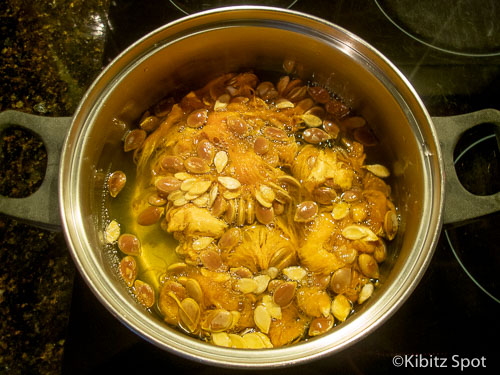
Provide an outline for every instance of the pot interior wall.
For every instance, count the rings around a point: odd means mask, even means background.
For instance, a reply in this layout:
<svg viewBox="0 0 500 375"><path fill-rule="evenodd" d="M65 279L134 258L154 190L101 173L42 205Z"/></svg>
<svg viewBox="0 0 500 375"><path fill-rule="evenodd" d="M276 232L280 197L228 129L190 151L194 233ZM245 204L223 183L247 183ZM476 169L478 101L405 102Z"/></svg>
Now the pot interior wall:
<svg viewBox="0 0 500 375"><path fill-rule="evenodd" d="M339 32L317 35L306 29L292 28L279 22L268 24L245 22L238 24L227 21L226 24L180 32L174 35L167 30L139 43L143 51L140 55L134 55L134 50L130 50L101 76L87 100L95 103L82 125L85 138L83 142L81 164L78 179L80 220L85 230L86 240L94 253L88 256L94 259L102 280L107 279L112 286L103 286L119 294L124 303L132 307L128 293L116 276L114 265L102 257L102 192L106 173L122 167L130 157L122 151L122 137L126 130L133 127L143 111L167 94L179 97L196 88L200 87L219 74L251 70L277 73L276 78L284 74L282 67L284 59L291 58L304 67L300 74L305 81L314 81L331 89L346 101L356 113L365 117L381 143L369 153L369 162L386 164L393 171L390 182L401 219L401 231L390 245L384 284L377 294L385 294L407 266L417 241L423 230L422 217L430 213L425 192L429 189L425 168L426 162L421 148L423 132L416 124L425 119L423 114L413 113L411 107L418 106L411 93L402 85L400 77L383 66L384 62L377 56L367 56L373 53L354 38ZM363 310L370 309L371 301Z"/></svg>

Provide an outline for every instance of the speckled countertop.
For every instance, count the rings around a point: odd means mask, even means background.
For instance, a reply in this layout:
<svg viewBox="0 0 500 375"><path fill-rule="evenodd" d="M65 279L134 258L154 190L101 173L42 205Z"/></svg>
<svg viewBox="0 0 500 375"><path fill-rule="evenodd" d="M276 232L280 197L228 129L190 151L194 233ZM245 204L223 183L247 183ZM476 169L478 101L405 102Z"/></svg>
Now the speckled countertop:
<svg viewBox="0 0 500 375"><path fill-rule="evenodd" d="M11 109L46 116L71 116L86 89L102 68L102 59L105 40L105 21L109 5L109 0L5 0L0 2L0 111ZM64 241L64 234L45 231L0 215L0 374L60 374L71 301L71 294L75 269ZM24 197L35 191L43 178L46 157L43 145L25 131L11 128L0 136L0 194L12 197Z"/></svg>

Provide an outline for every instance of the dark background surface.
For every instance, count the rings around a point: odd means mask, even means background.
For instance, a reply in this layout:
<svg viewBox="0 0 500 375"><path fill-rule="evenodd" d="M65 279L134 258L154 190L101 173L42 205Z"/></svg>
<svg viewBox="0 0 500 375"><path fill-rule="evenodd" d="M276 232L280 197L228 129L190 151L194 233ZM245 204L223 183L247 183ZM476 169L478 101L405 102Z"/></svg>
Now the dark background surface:
<svg viewBox="0 0 500 375"><path fill-rule="evenodd" d="M235 373L235 370L213 368L161 351L129 331L98 303L75 270L61 233L51 233L0 215L0 373L13 374L87 374L110 370L114 373L162 370L177 373ZM459 369L451 368L453 354L468 359L484 357L488 373L498 367L499 302L500 237L498 229L499 213L444 229L428 271L411 297L383 326L363 340L339 354L286 370L287 373L378 373L397 372L392 361L395 355L447 358L448 369L458 373ZM183 16L183 12L167 1L116 0L34 1L8 0L0 4L0 86L0 110L14 109L46 116L71 116L84 92L103 67L132 42L159 26ZM429 8L429 1L403 2L405 12L399 13L394 1L378 1L383 9L394 18L400 28L388 20L374 1L299 1L291 9L323 17L362 37L389 58L406 76L416 89L432 116L454 115L486 108L500 109L500 83L499 32L492 20L499 17L493 1L476 1L476 13L462 1L444 1ZM0 136L0 194L15 197L26 196L35 190L43 177L45 158L42 144L24 131L13 129ZM498 152L492 126L485 125L468 133L456 148L457 170L465 187L476 194L490 194L500 190ZM442 50L430 47L422 42L433 44ZM415 40L401 29L423 41Z"/></svg>

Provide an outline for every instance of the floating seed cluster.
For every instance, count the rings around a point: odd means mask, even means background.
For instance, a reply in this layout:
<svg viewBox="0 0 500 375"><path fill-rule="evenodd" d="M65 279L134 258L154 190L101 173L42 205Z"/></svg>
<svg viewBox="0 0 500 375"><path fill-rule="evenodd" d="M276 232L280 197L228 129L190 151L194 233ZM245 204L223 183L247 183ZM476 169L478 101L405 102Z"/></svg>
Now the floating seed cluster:
<svg viewBox="0 0 500 375"><path fill-rule="evenodd" d="M105 235L107 243L116 243L123 256L119 268L124 281L144 306L157 309L165 321L189 334L216 345L239 348L267 348L284 346L325 333L348 318L358 305L369 299L378 283L379 265L386 257L386 241L394 238L398 229L398 216L390 197L391 189L382 179L389 176L389 170L381 164L366 165L364 148L376 145L376 139L361 116L352 116L346 106L322 87L304 84L302 80L284 76L277 83L263 82L253 73L222 75L198 90L190 92L178 101L167 97L145 113L136 129L129 131L124 140L124 150L131 153L136 166L134 194L129 207L138 226L149 226L172 234L177 241L177 248L164 250L177 253L177 261L165 265L156 287L139 279L138 260L141 256L143 239L132 233L120 233L119 218L109 223ZM108 179L109 194L114 200L127 182L124 172L116 171Z"/></svg>

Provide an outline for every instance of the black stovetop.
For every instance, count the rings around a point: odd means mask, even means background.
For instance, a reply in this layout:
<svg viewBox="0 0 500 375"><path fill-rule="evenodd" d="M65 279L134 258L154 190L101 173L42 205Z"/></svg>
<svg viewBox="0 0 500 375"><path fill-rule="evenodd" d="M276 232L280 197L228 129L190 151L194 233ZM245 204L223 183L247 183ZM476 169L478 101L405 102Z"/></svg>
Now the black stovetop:
<svg viewBox="0 0 500 375"><path fill-rule="evenodd" d="M394 364L398 356L408 359L404 370L442 365L459 372L461 368L455 368L461 361L491 370L498 366L498 319L500 311L500 288L498 277L500 266L500 232L497 228L500 217L498 212L482 218L444 228L431 263L421 282L405 304L377 331L340 353L308 364L286 369L287 373L381 373L399 370ZM485 108L500 108L500 30L496 24L500 10L495 1L477 1L478 13L468 6L469 2L456 0L439 2L423 1L319 1L276 1L280 6L321 17L341 26L363 38L390 59L406 76L419 93L431 116L446 116L466 113ZM140 338L117 321L96 299L79 276L75 280L72 309L65 348L64 373L73 374L110 370L114 373L138 373L145 370L157 370L178 373L234 373L239 371L209 367L162 351ZM185 15L183 11L211 2L152 0L119 0L111 2L108 20L108 38L105 54L105 63L109 63L115 56L137 39L160 26ZM485 124L472 130L461 141L455 151L457 171L465 187L473 193L487 196L500 190L500 157L492 125ZM253 2L272 6L272 0ZM281 369L269 373L285 371Z"/></svg>

